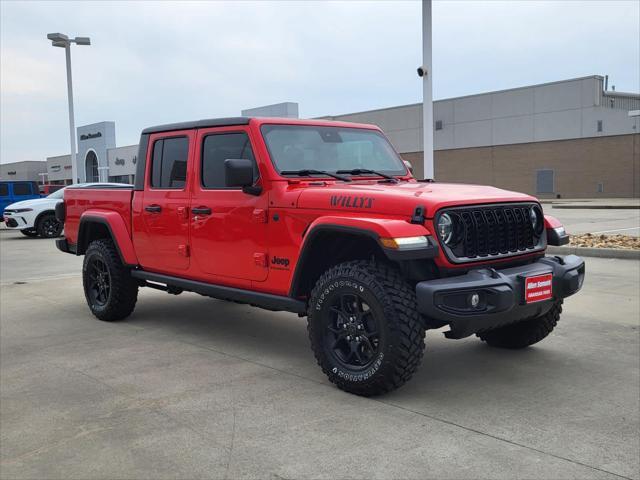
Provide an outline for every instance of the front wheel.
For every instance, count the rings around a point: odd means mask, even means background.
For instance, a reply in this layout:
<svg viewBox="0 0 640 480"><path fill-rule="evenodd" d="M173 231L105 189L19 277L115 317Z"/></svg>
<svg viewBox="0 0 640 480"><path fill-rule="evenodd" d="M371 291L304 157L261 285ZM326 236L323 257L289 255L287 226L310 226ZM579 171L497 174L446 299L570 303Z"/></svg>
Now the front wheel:
<svg viewBox="0 0 640 480"><path fill-rule="evenodd" d="M51 214L46 214L38 220L36 228L37 235L44 238L54 238L59 237L62 231L63 227L62 223L55 218L55 215Z"/></svg>
<svg viewBox="0 0 640 480"><path fill-rule="evenodd" d="M415 293L395 269L389 266L366 261L351 261L334 266L323 274L317 282L311 294L308 315L308 330L312 348L318 363L328 378L342 390L364 396L378 395L394 390L411 378L421 361L424 351L425 326L417 310Z"/></svg>
<svg viewBox="0 0 640 480"><path fill-rule="evenodd" d="M101 320L108 321L120 320L130 315L134 309L137 300L138 290L138 283L132 278L129 270L122 262L114 244L109 238L92 241L85 254L83 266L83 286L87 303L92 313Z"/></svg>
<svg viewBox="0 0 640 480"><path fill-rule="evenodd" d="M521 349L537 343L545 338L552 332L560 318L562 311L562 300L558 300L547 313L540 316L495 329L482 333L477 334L478 337L489 345L493 347L512 349Z"/></svg>

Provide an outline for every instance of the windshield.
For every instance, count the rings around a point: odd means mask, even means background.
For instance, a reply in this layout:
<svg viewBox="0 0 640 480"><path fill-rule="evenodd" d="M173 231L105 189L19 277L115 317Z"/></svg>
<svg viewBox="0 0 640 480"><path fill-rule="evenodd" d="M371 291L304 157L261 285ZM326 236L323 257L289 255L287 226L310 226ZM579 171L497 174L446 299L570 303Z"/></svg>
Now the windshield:
<svg viewBox="0 0 640 480"><path fill-rule="evenodd" d="M263 125L261 129L274 165L278 171L319 170L334 172L341 170L353 170L362 169L375 170L394 175L403 175L407 173L406 168L388 141L380 132L373 130L337 127L286 125Z"/></svg>
<svg viewBox="0 0 640 480"><path fill-rule="evenodd" d="M48 195L47 198L54 199L63 199L64 189L60 189Z"/></svg>

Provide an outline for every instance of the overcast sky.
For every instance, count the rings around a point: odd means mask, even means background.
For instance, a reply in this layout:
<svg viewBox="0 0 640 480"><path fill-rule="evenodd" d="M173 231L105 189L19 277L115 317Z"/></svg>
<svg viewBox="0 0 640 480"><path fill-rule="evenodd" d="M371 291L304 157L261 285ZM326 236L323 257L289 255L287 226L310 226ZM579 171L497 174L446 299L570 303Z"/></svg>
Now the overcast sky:
<svg viewBox="0 0 640 480"><path fill-rule="evenodd" d="M285 101L299 102L301 117L340 114L421 101L421 82L415 71L421 60L421 10L419 1L275 2L151 2L37 2L0 0L1 63L0 162L40 159L69 152L64 50L51 47L45 36L51 31L91 37L91 47L72 47L76 126L106 120L116 121L117 146L137 143L140 129L149 125L194 119L240 115L240 109ZM640 91L640 1L436 1L433 6L434 98L438 99L596 74L609 76L618 91Z"/></svg>

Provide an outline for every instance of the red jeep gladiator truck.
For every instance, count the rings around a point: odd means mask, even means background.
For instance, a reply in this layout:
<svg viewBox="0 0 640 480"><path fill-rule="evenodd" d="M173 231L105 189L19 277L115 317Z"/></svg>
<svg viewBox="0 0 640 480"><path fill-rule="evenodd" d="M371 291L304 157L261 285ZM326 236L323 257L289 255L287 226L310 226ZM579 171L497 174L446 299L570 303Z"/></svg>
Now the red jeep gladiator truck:
<svg viewBox="0 0 640 480"><path fill-rule="evenodd" d="M579 256L545 256L546 245L561 245L569 240L561 223L544 213L535 197L490 187L416 180L377 126L350 123L266 118L223 118L150 127L142 131L134 186L67 189L55 213L64 223L65 237L56 241L61 251L84 256L83 277L84 293L91 312L100 320L113 321L127 317L135 308L139 287L149 287L175 294L188 291L216 298L307 316L309 337L316 360L330 380L343 390L368 397L397 389L413 375L423 357L425 330L448 326L445 337L457 339L474 334L493 347L523 348L542 340L553 330L561 313L563 299L577 292L583 284L585 265Z"/></svg>

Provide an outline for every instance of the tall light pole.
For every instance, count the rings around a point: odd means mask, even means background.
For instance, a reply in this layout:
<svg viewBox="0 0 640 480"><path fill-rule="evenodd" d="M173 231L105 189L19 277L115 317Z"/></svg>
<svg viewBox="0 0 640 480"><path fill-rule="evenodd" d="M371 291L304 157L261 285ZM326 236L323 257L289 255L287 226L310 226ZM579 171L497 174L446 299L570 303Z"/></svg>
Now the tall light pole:
<svg viewBox="0 0 640 480"><path fill-rule="evenodd" d="M72 174L72 185L78 182L78 176L76 158L76 136L74 115L71 61L70 44L74 43L78 45L90 45L90 37L77 37L71 39L66 35L59 33L51 33L46 36L52 43L53 47L58 47L65 48L68 98L69 113L70 135Z"/></svg>
<svg viewBox="0 0 640 480"><path fill-rule="evenodd" d="M434 136L433 113L432 78L432 0L422 0L422 36L423 64L418 70L418 74L422 77L423 81L423 170L425 179L434 179Z"/></svg>

